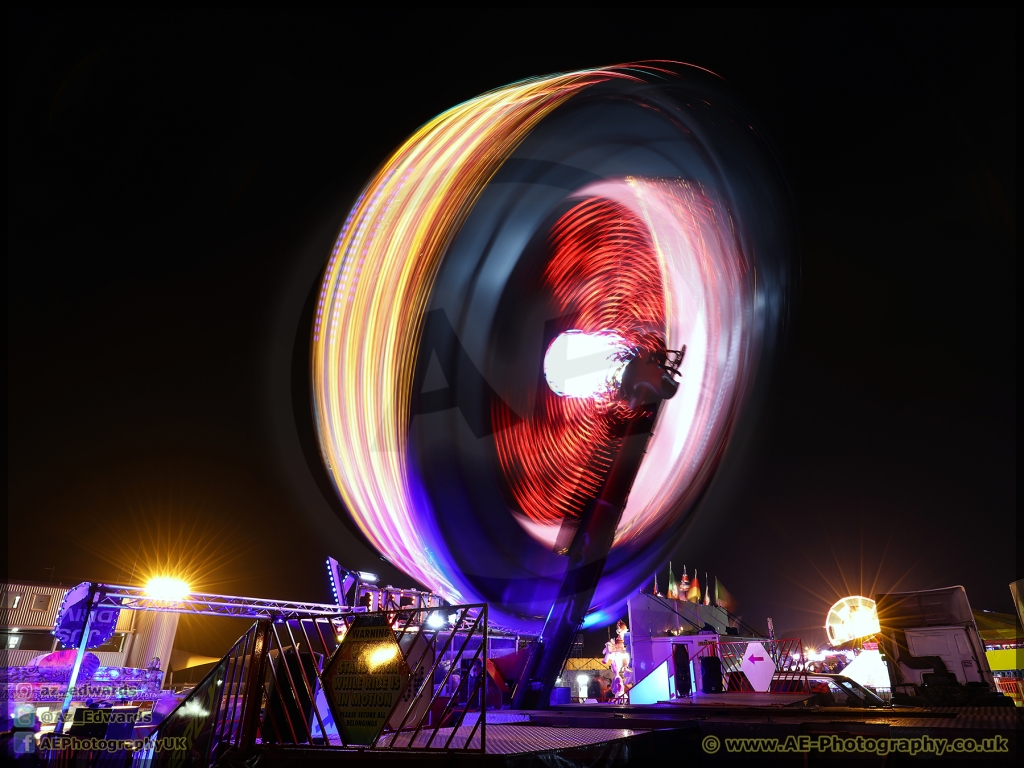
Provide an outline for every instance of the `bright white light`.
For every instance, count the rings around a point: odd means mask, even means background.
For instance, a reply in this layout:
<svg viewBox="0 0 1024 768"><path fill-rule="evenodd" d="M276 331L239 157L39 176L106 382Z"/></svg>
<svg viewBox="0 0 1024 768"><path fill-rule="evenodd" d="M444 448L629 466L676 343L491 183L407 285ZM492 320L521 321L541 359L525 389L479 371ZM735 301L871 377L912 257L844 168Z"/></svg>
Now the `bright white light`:
<svg viewBox="0 0 1024 768"><path fill-rule="evenodd" d="M843 668L842 674L847 677L862 685L873 687L889 687L891 683L887 666L881 657L881 653L876 650L864 650L853 661Z"/></svg>
<svg viewBox="0 0 1024 768"><path fill-rule="evenodd" d="M549 346L544 358L544 373L549 387L559 396L581 398L609 395L618 390L630 350L624 339L613 332L588 333L578 330L569 330L556 337Z"/></svg>
<svg viewBox="0 0 1024 768"><path fill-rule="evenodd" d="M439 612L433 612L428 617L426 622L428 626L433 629L441 629L445 624L445 619Z"/></svg>
<svg viewBox="0 0 1024 768"><path fill-rule="evenodd" d="M368 583L377 583L379 576L370 572L362 571L357 571L356 574L360 581Z"/></svg>
<svg viewBox="0 0 1024 768"><path fill-rule="evenodd" d="M579 674L577 677L577 683L580 689L584 691L586 690L589 682L589 677L584 674Z"/></svg>
<svg viewBox="0 0 1024 768"><path fill-rule="evenodd" d="M448 623L453 624L455 624L458 619L458 614L454 613L448 615Z"/></svg>
<svg viewBox="0 0 1024 768"><path fill-rule="evenodd" d="M150 579L146 585L145 590L145 596L159 600L172 602L186 599L190 592L190 586L182 580L171 576L158 576Z"/></svg>
<svg viewBox="0 0 1024 768"><path fill-rule="evenodd" d="M880 628L875 603L872 599L860 596L850 596L840 600L832 606L826 618L826 628L829 640L832 645L837 646L854 639L871 636L880 632Z"/></svg>

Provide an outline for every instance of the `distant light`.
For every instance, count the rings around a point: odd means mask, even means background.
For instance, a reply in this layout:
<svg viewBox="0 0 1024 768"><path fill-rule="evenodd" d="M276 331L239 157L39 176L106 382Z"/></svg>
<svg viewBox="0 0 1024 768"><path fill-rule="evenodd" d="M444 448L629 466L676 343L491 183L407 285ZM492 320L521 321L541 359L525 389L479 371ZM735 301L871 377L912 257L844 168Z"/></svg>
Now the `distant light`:
<svg viewBox="0 0 1024 768"><path fill-rule="evenodd" d="M878 634L880 630L875 601L861 596L850 596L837 601L828 612L825 626L830 644L837 646L849 641Z"/></svg>
<svg viewBox="0 0 1024 768"><path fill-rule="evenodd" d="M448 615L448 623L450 624L454 624L457 622L458 618L458 614L454 613Z"/></svg>
<svg viewBox="0 0 1024 768"><path fill-rule="evenodd" d="M544 374L549 387L561 397L584 398L613 394L619 388L630 350L624 339L617 334L609 331L589 333L578 330L569 330L557 336L548 347L544 360Z"/></svg>
<svg viewBox="0 0 1024 768"><path fill-rule="evenodd" d="M12 627L10 631L14 633L16 633L20 631L19 628L16 627Z"/></svg>
<svg viewBox="0 0 1024 768"><path fill-rule="evenodd" d="M426 622L428 626L433 629L441 629L446 623L444 618L439 612L432 612L428 617Z"/></svg>
<svg viewBox="0 0 1024 768"><path fill-rule="evenodd" d="M360 581L368 583L376 583L379 579L378 575L370 572L362 571L357 571L356 574Z"/></svg>
<svg viewBox="0 0 1024 768"><path fill-rule="evenodd" d="M186 599L190 592L190 586L182 580L174 577L166 576L158 576L150 579L144 589L146 596L163 601L175 602Z"/></svg>
<svg viewBox="0 0 1024 768"><path fill-rule="evenodd" d="M579 674L577 677L577 684L581 690L586 690L589 682L589 677L584 674Z"/></svg>

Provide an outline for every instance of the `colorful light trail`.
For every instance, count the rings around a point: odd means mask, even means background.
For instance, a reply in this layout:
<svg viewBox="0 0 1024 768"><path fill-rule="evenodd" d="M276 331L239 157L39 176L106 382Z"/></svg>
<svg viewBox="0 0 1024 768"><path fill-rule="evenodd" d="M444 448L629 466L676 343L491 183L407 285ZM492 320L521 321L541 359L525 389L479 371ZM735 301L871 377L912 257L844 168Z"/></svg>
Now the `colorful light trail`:
<svg viewBox="0 0 1024 768"><path fill-rule="evenodd" d="M537 291L550 296L549 316L559 319L558 333L574 328L589 334L612 333L622 338L629 348L656 347L664 343L665 304L661 274L652 239L641 218L624 206L596 196L576 204L556 222L551 234L550 257ZM520 511L532 522L558 526L564 517L577 517L586 501L598 492L615 452L615 424L628 416L627 404L613 398L565 398L541 387L535 411L526 419L519 419L503 399L493 402L492 415L499 460ZM660 339L651 344L647 337Z"/></svg>
<svg viewBox="0 0 1024 768"><path fill-rule="evenodd" d="M349 215L328 263L316 309L312 352L314 408L322 452L344 501L365 535L413 577L452 600L461 598L453 579L435 556L417 517L409 483L405 437L416 348L427 298L445 248L479 191L509 153L539 120L583 87L624 73L591 71L520 83L488 93L445 112L419 129L384 163Z"/></svg>
<svg viewBox="0 0 1024 768"><path fill-rule="evenodd" d="M615 449L611 425L628 414L628 405L613 398L561 398L544 383L543 354L554 337L568 329L617 335L633 350L687 347L679 393L665 407L617 532L614 551L607 580L636 580L641 563L635 556L701 495L728 439L750 370L753 282L732 210L716 191L683 173L651 175L598 174L561 192L560 211L545 231L515 231L516 242L542 241L546 256L535 265L521 305L541 306L551 335L537 339L537 370L522 372L532 410L523 412L520 394L492 395L485 408L491 425L470 442L470 448L495 457L492 469L468 481L486 483L492 473L509 507L479 509L438 501L409 444L424 321L438 277L468 218L481 203L483 192L536 129L583 95L606 93L613 109L619 100L639 102L652 81L666 78L664 70L631 66L558 75L512 84L455 107L418 129L381 167L349 213L326 267L312 330L312 397L322 456L340 494L360 529L380 552L423 585L453 601L487 601L479 578L506 578L464 565L467 552L485 552L502 538L502 515L536 542L503 563L523 580L541 579L531 593L539 616L558 566L550 552L563 518L575 516L600 484ZM658 106L671 140L680 146L695 141L671 111ZM568 169L595 162L566 137ZM477 358L483 377L501 390L500 376ZM496 276L482 272L477 283L492 287L515 263ZM485 336L489 328L462 317L457 322ZM447 381L464 398L469 383ZM472 529L473 513L490 532ZM512 322L519 303L512 297Z"/></svg>

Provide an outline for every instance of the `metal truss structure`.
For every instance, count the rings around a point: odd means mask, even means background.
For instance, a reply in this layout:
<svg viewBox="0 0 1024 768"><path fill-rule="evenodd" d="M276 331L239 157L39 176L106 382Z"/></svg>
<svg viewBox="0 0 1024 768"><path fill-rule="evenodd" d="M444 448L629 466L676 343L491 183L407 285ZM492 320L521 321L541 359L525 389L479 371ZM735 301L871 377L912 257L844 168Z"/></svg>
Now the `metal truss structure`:
<svg viewBox="0 0 1024 768"><path fill-rule="evenodd" d="M191 593L179 600L159 600L147 595L143 587L105 584L96 584L95 607L125 610L138 610L197 615L211 615L280 621L303 618L327 618L366 612L367 608L305 602L276 600L202 593Z"/></svg>

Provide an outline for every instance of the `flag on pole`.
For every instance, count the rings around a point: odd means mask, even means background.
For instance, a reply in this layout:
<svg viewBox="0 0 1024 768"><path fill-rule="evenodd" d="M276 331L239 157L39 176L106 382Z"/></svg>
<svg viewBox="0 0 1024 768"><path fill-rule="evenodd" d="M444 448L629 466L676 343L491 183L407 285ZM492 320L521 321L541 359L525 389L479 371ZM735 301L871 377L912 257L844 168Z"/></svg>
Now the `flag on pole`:
<svg viewBox="0 0 1024 768"><path fill-rule="evenodd" d="M679 584L678 591L679 599L687 599L690 583L685 564L684 565L684 572Z"/></svg>
<svg viewBox="0 0 1024 768"><path fill-rule="evenodd" d="M693 603L699 603L701 599L701 589L699 580L695 572L695 574L690 583L689 589L686 595L686 600Z"/></svg>
<svg viewBox="0 0 1024 768"><path fill-rule="evenodd" d="M678 594L671 561L670 560L669 565L668 586L666 596L671 599L678 599Z"/></svg>
<svg viewBox="0 0 1024 768"><path fill-rule="evenodd" d="M653 591L653 595L655 596L659 596L659 591L658 589L657 576L655 572L654 578Z"/></svg>
<svg viewBox="0 0 1024 768"><path fill-rule="evenodd" d="M704 605L708 606L711 605L711 594L710 583L708 580L707 571L705 577Z"/></svg>
<svg viewBox="0 0 1024 768"><path fill-rule="evenodd" d="M715 604L729 612L733 613L736 607L735 600L731 594L720 582L716 576L715 587Z"/></svg>

